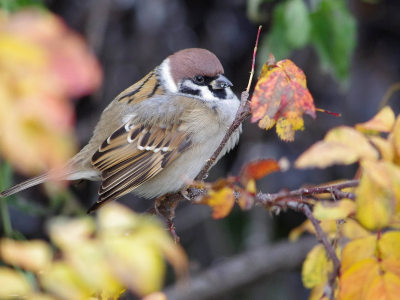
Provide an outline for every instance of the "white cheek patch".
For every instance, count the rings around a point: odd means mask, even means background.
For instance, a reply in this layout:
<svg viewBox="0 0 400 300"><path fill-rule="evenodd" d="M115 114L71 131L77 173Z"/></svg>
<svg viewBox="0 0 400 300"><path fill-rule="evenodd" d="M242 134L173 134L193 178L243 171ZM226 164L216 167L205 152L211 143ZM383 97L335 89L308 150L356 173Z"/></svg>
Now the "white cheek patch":
<svg viewBox="0 0 400 300"><path fill-rule="evenodd" d="M226 94L226 99L221 99L213 95L208 86L201 86L197 85L190 80L185 80L184 82L180 84L180 86L184 86L191 89L197 91L195 90L200 91L200 95L188 95L190 94L180 93L186 97L190 96L189 97L197 98L204 101L219 101L224 100L235 99L236 97L230 88L225 88Z"/></svg>
<svg viewBox="0 0 400 300"><path fill-rule="evenodd" d="M182 92L183 95L192 97L200 99L206 101L216 101L221 100L213 95L208 87L209 86L201 86L197 85L190 80L186 80L180 85L183 85L188 88L195 91L200 91L200 94L198 95L190 95L183 93Z"/></svg>
<svg viewBox="0 0 400 300"><path fill-rule="evenodd" d="M164 87L169 91L173 93L175 93L179 90L178 89L171 75L170 69L169 58L168 58L163 61L159 68L160 75L161 75L159 79L163 80L164 82Z"/></svg>

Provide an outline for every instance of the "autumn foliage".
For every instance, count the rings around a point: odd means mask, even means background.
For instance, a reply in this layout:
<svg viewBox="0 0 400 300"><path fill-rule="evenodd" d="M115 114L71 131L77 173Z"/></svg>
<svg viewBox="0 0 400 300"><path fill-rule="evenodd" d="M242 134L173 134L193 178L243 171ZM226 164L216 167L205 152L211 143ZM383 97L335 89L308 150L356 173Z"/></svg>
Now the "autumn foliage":
<svg viewBox="0 0 400 300"><path fill-rule="evenodd" d="M272 212L293 209L312 208L306 221L290 233L289 239L294 242L305 232L314 234L321 240L321 232L327 242L315 246L309 253L303 265L302 278L305 287L311 289L310 300L334 299L345 300L371 299L390 300L399 298L400 290L400 119L387 105L372 120L353 126L339 126L328 131L324 139L312 145L294 163L294 168L326 168L336 164L345 165L358 164L359 170L351 181L344 179L318 186L307 186L296 191L282 191L276 194L266 194L258 190L256 181L274 172L287 171L290 165L287 159L259 159L245 164L239 174L208 183L202 181L188 182L188 186L201 190L201 194L192 203L210 206L212 219L226 218L236 203L244 211L259 205ZM59 217L49 223L47 231L54 246L41 240L29 241L1 240L0 253L2 260L12 267L0 266L0 282L5 283L0 290L0 298L16 295L33 299L116 299L126 289L144 299L166 299L164 294L155 292L161 290L166 271L165 261L170 262L178 278L187 274L187 258L180 245L176 244L160 223L149 217L139 216L117 203L99 210L97 221L90 217L70 219ZM19 171L29 175L45 168L58 168L76 151L73 132L74 116L70 98L88 94L99 86L101 79L99 64L78 35L70 31L58 17L44 12L30 11L0 17L0 140L1 154ZM274 56L263 67L249 104L253 122L257 122L261 129L270 129L275 125L279 137L285 141L293 141L297 130L304 130L303 114L316 119L316 109L302 70L288 59L275 62ZM26 274L34 274L38 290L31 285Z"/></svg>

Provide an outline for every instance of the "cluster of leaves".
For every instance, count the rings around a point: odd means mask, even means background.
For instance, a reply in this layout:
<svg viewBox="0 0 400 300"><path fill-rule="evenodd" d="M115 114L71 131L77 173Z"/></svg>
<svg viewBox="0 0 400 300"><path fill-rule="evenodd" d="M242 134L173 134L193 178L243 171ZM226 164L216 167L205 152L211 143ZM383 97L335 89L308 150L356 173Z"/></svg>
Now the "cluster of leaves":
<svg viewBox="0 0 400 300"><path fill-rule="evenodd" d="M190 185L205 190L206 194L202 195L195 199L195 203L209 205L212 209L212 219L220 219L226 217L231 211L236 201L242 210L248 210L253 207L257 190L256 187L256 180L260 179L273 172L279 171L286 171L289 167L289 163L285 158L278 161L271 159L263 159L248 163L243 168L239 176L232 176L220 179L214 183L196 182L190 182Z"/></svg>
<svg viewBox="0 0 400 300"><path fill-rule="evenodd" d="M339 243L336 250L339 257L342 256L339 283L336 293L339 299L377 299L378 294L383 299L395 299L400 289L400 232L391 230L381 236L381 230L400 229L400 115L395 121L395 116L391 108L385 107L371 120L362 124L357 124L355 128L344 126L335 128L328 132L323 141L318 142L299 157L294 166L300 168L318 167L323 168L336 164L351 164L356 162L360 164L361 172L360 183L354 191L347 191L355 194L355 201L344 198L330 203L323 201L318 202L314 207L313 216L321 222L321 227L334 244ZM331 264L326 262L326 252L319 244L309 254L303 266L303 280L306 287L313 289L310 299L320 299L327 281L327 275L332 268ZM296 238L300 232L305 230L313 232L310 222L306 222L292 232L292 238ZM341 244L343 239L351 241L347 244ZM386 134L386 138L382 137L382 133Z"/></svg>
<svg viewBox="0 0 400 300"><path fill-rule="evenodd" d="M332 0L310 1L310 7L307 7L305 0L286 0L277 3L274 9L272 20L272 26L269 32L262 42L261 49L261 55L267 55L271 52L276 54L278 59L282 59L288 57L293 50L302 48L308 45L312 45L316 50L319 56L323 69L331 73L341 80L345 80L348 76L352 52L355 46L356 36L356 23L354 18L347 9L347 4L345 0ZM250 0L252 3L251 7L257 8L263 2ZM257 20L257 14L252 14L253 20Z"/></svg>
<svg viewBox="0 0 400 300"><path fill-rule="evenodd" d="M127 288L137 295L142 296L158 291L162 288L166 267L164 262L166 258L172 265L177 275L182 277L187 271L187 258L181 246L176 244L160 223L155 218L147 216L139 216L120 204L114 203L101 210L97 216L97 225L91 217L84 217L76 219L68 219L64 217L55 218L49 223L48 230L51 240L59 250L55 252L49 244L41 240L23 241L16 241L9 239L1 239L0 244L0 255L3 261L17 268L0 267L0 281L2 285L0 292L0 298L5 299L11 295L33 299L91 299L116 299ZM29 283L21 270L32 272L35 276L33 280L35 284Z"/></svg>
<svg viewBox="0 0 400 300"><path fill-rule="evenodd" d="M82 38L68 29L61 19L43 10L30 10L15 13L10 15L0 11L0 99L0 134L0 144L2 155L16 167L19 171L29 175L51 168L57 168L73 155L76 149L73 132L74 126L74 111L69 99L90 93L99 86L102 77L100 67L94 56L88 51L85 43Z"/></svg>

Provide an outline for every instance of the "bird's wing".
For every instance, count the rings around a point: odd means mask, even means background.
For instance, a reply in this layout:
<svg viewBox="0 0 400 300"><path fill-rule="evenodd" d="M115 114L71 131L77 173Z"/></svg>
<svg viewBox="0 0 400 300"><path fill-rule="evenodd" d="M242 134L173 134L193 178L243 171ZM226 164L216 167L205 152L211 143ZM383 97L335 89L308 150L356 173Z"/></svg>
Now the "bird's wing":
<svg viewBox="0 0 400 300"><path fill-rule="evenodd" d="M135 123L131 120L112 133L102 144L92 158L92 163L93 167L101 172L102 182L99 192L100 198L91 208L88 213L95 211L103 205L120 197L128 193L157 174L178 157L192 145L191 136L183 122L176 122L179 124L167 125L146 125Z"/></svg>

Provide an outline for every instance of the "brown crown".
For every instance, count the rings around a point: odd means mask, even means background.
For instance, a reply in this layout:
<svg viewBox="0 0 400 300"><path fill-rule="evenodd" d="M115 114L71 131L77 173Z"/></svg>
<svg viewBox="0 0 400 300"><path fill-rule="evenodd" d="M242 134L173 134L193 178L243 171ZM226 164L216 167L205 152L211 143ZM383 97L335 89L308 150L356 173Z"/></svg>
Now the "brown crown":
<svg viewBox="0 0 400 300"><path fill-rule="evenodd" d="M197 75L213 77L219 74L223 74L224 72L223 68L218 58L214 54L207 50L198 48L192 48L179 51L170 56L169 55L170 63L171 74L176 84L183 78L191 78Z"/></svg>

